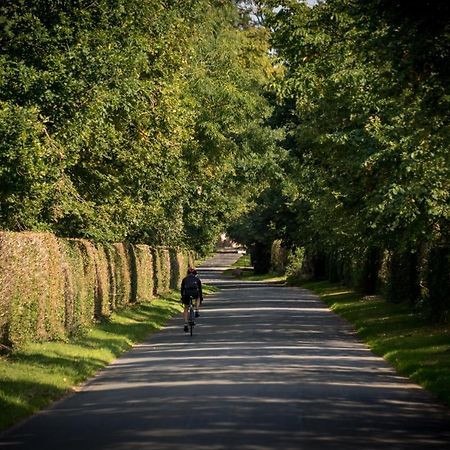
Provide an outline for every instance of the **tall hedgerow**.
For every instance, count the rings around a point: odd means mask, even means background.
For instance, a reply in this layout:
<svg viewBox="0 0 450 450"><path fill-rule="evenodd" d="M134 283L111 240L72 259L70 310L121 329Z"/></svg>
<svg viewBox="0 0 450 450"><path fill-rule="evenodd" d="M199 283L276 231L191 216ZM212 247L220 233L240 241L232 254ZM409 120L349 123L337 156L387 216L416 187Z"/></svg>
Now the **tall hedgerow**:
<svg viewBox="0 0 450 450"><path fill-rule="evenodd" d="M120 244L97 244L84 239L70 239L58 238L50 233L24 233L0 232L0 344L7 347L18 346L27 341L41 341L67 338L85 331L97 320L104 320L116 309L123 308L135 302L151 300L155 294L170 290L171 274L177 273L177 281L173 288L179 288L181 273L187 266L189 252L178 249L152 248L146 245ZM175 260L169 257L176 254Z"/></svg>
<svg viewBox="0 0 450 450"><path fill-rule="evenodd" d="M64 337L65 307L64 277L61 269L62 261L57 238L50 234L24 233L2 233L0 235L0 292L2 311L1 327L2 337L6 343L16 345L28 340L44 340Z"/></svg>

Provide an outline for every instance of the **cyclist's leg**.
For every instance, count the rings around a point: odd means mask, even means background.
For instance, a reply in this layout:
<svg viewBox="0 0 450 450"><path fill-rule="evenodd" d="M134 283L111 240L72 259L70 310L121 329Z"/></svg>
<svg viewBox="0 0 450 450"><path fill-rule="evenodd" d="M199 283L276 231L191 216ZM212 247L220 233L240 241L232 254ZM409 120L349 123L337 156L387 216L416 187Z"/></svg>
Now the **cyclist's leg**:
<svg viewBox="0 0 450 450"><path fill-rule="evenodd" d="M188 330L188 323L189 305L189 300L185 298L182 299L182 300L184 308L183 312L184 324L184 331L187 332Z"/></svg>
<svg viewBox="0 0 450 450"><path fill-rule="evenodd" d="M200 300L199 296L198 298L195 299L195 316L198 317L199 317Z"/></svg>

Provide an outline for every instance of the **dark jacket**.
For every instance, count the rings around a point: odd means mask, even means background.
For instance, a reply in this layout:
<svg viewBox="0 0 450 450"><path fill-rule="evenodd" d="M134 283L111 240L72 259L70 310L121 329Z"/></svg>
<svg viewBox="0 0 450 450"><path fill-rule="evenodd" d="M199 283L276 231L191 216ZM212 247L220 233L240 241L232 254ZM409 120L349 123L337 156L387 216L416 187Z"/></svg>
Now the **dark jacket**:
<svg viewBox="0 0 450 450"><path fill-rule="evenodd" d="M186 282L188 281L189 277L193 277L197 283L199 295L200 300L203 301L202 286L201 280L195 275L193 274L189 274L182 280L181 287L181 296L184 298L186 296L185 289Z"/></svg>

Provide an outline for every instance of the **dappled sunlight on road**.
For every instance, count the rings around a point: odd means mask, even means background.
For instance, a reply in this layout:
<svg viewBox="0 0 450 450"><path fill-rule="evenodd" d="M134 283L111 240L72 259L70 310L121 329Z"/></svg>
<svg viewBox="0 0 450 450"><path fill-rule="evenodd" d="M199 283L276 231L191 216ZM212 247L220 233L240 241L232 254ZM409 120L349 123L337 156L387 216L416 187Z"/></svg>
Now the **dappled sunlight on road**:
<svg viewBox="0 0 450 450"><path fill-rule="evenodd" d="M88 430L91 437L87 448L115 450L143 449L248 450L309 450L448 449L450 441L449 411L436 404L424 390L395 373L389 365L356 339L355 333L346 322L333 314L310 292L297 288L276 286L261 282L242 282L220 276L220 257L212 261L213 267L202 266L200 273L203 280L225 288L206 298L192 338L182 331L182 317L174 318L166 328L118 359L85 385L82 391L34 419L34 430L15 436L8 448L32 448L37 435L47 449L77 450L87 445L82 435ZM51 424L46 435L42 430L49 420ZM237 257L228 253L227 262Z"/></svg>

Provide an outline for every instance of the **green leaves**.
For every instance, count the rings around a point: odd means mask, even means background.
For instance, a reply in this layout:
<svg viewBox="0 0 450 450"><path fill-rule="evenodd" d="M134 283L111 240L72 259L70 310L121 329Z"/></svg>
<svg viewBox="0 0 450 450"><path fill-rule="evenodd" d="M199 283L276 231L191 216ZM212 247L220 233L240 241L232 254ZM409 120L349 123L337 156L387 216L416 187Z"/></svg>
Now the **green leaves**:
<svg viewBox="0 0 450 450"><path fill-rule="evenodd" d="M272 39L280 61L285 68L277 87L280 107L289 111L283 124L291 137L286 143L292 158L291 177L311 206L310 217L302 220L302 225L314 230L324 242L353 251L364 245L377 245L402 248L415 247L418 241L426 239L442 239L435 234L436 229L442 230L449 201L449 188L448 128L443 127L445 112L435 104L443 104L444 71L428 74L423 58L430 58L430 64L435 64L433 54L422 55L421 62L424 72L411 78L411 65L404 63L419 56L411 53L413 48L426 47L430 34L443 32L433 28L426 15L420 19L410 10L403 19L393 14L393 6L383 5L382 15L377 2L356 3L345 0L331 0L313 7L283 1L284 9L268 10L267 23L274 30ZM420 27L425 35L413 32Z"/></svg>
<svg viewBox="0 0 450 450"><path fill-rule="evenodd" d="M201 251L211 247L229 219L242 209L267 162L265 156L272 153L275 134L262 122L271 112L261 89L271 72L266 31L243 22L235 3L198 0L179 2L130 0L86 2L39 1L14 2L0 6L0 84L2 147L0 170L2 174L2 227L13 230L22 229L49 228L61 235L78 236L110 241L131 240L163 245L190 245Z"/></svg>

